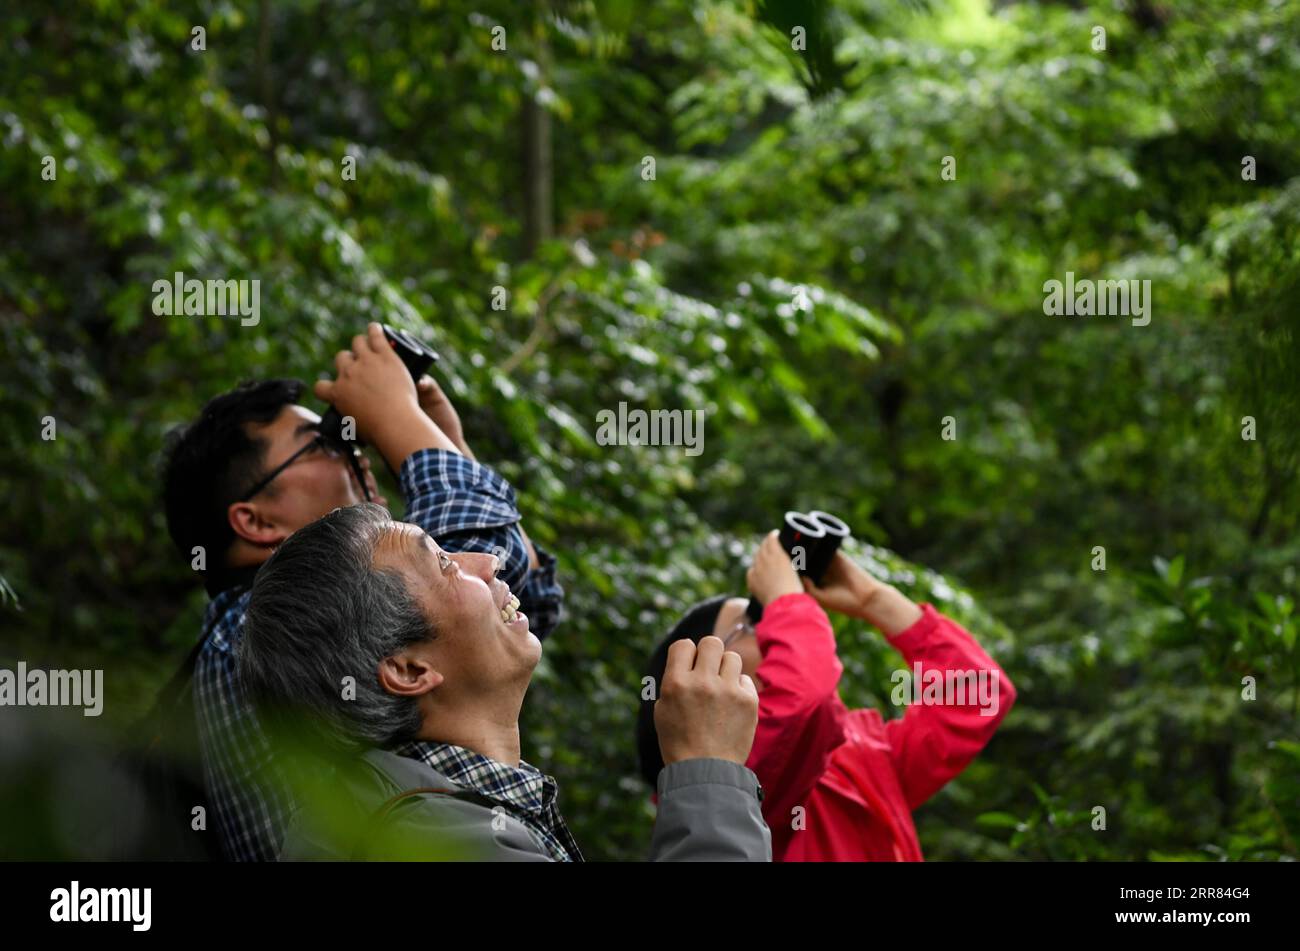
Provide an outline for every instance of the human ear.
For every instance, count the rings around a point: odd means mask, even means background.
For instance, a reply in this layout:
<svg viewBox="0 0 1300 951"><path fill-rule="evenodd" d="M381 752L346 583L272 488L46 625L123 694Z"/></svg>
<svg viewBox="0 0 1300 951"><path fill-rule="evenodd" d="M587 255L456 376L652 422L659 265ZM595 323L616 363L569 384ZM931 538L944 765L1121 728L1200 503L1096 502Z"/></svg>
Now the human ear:
<svg viewBox="0 0 1300 951"><path fill-rule="evenodd" d="M402 651L381 660L378 673L380 685L386 692L399 696L420 696L437 688L444 681L444 676L434 668L428 659L406 651Z"/></svg>
<svg viewBox="0 0 1300 951"><path fill-rule="evenodd" d="M234 502L227 509L228 523L236 536L247 543L260 547L273 547L284 541L288 534L284 529L268 518L256 502Z"/></svg>

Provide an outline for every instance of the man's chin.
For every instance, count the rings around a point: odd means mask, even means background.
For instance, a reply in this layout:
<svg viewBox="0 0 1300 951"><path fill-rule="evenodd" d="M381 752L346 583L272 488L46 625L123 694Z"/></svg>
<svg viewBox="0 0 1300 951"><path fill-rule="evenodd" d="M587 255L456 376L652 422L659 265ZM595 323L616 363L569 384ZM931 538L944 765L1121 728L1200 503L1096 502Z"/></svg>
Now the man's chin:
<svg viewBox="0 0 1300 951"><path fill-rule="evenodd" d="M504 624L507 632L507 636L514 640L526 641L535 647L536 657L540 659L542 647L541 640L531 631L527 616L519 611L515 620Z"/></svg>

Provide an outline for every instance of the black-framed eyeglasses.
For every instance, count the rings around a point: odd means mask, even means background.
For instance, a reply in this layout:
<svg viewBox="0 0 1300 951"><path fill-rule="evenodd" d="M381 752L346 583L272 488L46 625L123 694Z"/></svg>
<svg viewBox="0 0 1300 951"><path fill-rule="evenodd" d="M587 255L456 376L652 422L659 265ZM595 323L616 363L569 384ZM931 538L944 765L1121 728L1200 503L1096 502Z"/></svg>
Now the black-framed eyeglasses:
<svg viewBox="0 0 1300 951"><path fill-rule="evenodd" d="M323 434L317 433L311 440L292 454L281 464L274 469L243 495L239 501L247 501L259 493L286 469L301 457L312 451L320 450L335 458L339 457L342 453ZM360 449L353 448L353 453L359 453Z"/></svg>

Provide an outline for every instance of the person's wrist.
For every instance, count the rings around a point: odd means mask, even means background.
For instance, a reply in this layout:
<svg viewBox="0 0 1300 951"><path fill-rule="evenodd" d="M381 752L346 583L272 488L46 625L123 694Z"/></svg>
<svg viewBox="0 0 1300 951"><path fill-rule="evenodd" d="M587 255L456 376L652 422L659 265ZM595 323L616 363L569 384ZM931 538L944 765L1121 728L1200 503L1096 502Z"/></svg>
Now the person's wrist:
<svg viewBox="0 0 1300 951"><path fill-rule="evenodd" d="M398 471L407 456L421 448L439 448L439 441L449 442L412 399L409 406L399 402L383 415L367 435L370 440L393 469Z"/></svg>
<svg viewBox="0 0 1300 951"><path fill-rule="evenodd" d="M863 620L880 630L889 637L897 636L922 618L923 612L911 599L891 585L877 582L878 588L871 598L862 616Z"/></svg>
<svg viewBox="0 0 1300 951"><path fill-rule="evenodd" d="M671 749L661 749L662 758L665 766L672 765L692 757L688 751L678 751Z"/></svg>
<svg viewBox="0 0 1300 951"><path fill-rule="evenodd" d="M420 402L420 409L447 437L463 455L471 459L475 458L473 453L464 437L463 428L458 416L454 412L448 413L443 412L442 404Z"/></svg>
<svg viewBox="0 0 1300 951"><path fill-rule="evenodd" d="M793 588L779 587L781 588L769 589L761 592L752 592L761 604L768 605L789 594L800 593L804 593L802 588Z"/></svg>
<svg viewBox="0 0 1300 951"><path fill-rule="evenodd" d="M795 586L783 587L773 592L767 603L773 602L782 597L792 594L800 594L805 593L801 585Z"/></svg>
<svg viewBox="0 0 1300 951"><path fill-rule="evenodd" d="M878 610L883 594L890 586L873 578L867 577L860 586L856 594L856 616L871 623Z"/></svg>
<svg viewBox="0 0 1300 951"><path fill-rule="evenodd" d="M672 765L693 760L712 759L734 763L743 766L748 756L742 757L733 752L725 752L717 750L687 750L672 756L663 758L665 766Z"/></svg>
<svg viewBox="0 0 1300 951"><path fill-rule="evenodd" d="M398 420L408 425L414 420L427 416L420 407L417 399L413 393L393 401L391 409L387 415L389 419Z"/></svg>
<svg viewBox="0 0 1300 951"><path fill-rule="evenodd" d="M784 596L790 594L805 593L799 575L792 572L789 578L783 578L773 587L764 603L771 603Z"/></svg>

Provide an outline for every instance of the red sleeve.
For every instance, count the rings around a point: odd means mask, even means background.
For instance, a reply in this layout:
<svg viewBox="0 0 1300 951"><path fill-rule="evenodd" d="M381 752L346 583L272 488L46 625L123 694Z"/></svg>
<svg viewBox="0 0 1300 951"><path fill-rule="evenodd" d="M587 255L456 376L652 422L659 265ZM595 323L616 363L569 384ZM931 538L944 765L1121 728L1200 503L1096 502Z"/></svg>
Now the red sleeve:
<svg viewBox="0 0 1300 951"><path fill-rule="evenodd" d="M940 694L944 703L913 702L912 692L907 693L905 714L884 724L894 766L909 807L917 808L966 767L985 746L1016 699L1015 687L1005 673L961 626L925 603L921 619L889 641L903 654L912 683L917 681L917 664L921 672L920 682L911 688L923 697L931 670L943 675L942 685L951 682L947 672L975 672L974 690L966 689L972 682L968 680L960 692ZM903 687L895 681L891 693L899 693Z"/></svg>
<svg viewBox="0 0 1300 951"><path fill-rule="evenodd" d="M756 672L762 684L759 694L759 720L748 764L764 787L763 811L773 829L789 829L792 807L799 804L827 768L832 751L843 742L843 707L836 690L843 668L837 656L831 626L823 610L812 597L804 593L786 594L767 605L755 632L763 658Z"/></svg>

